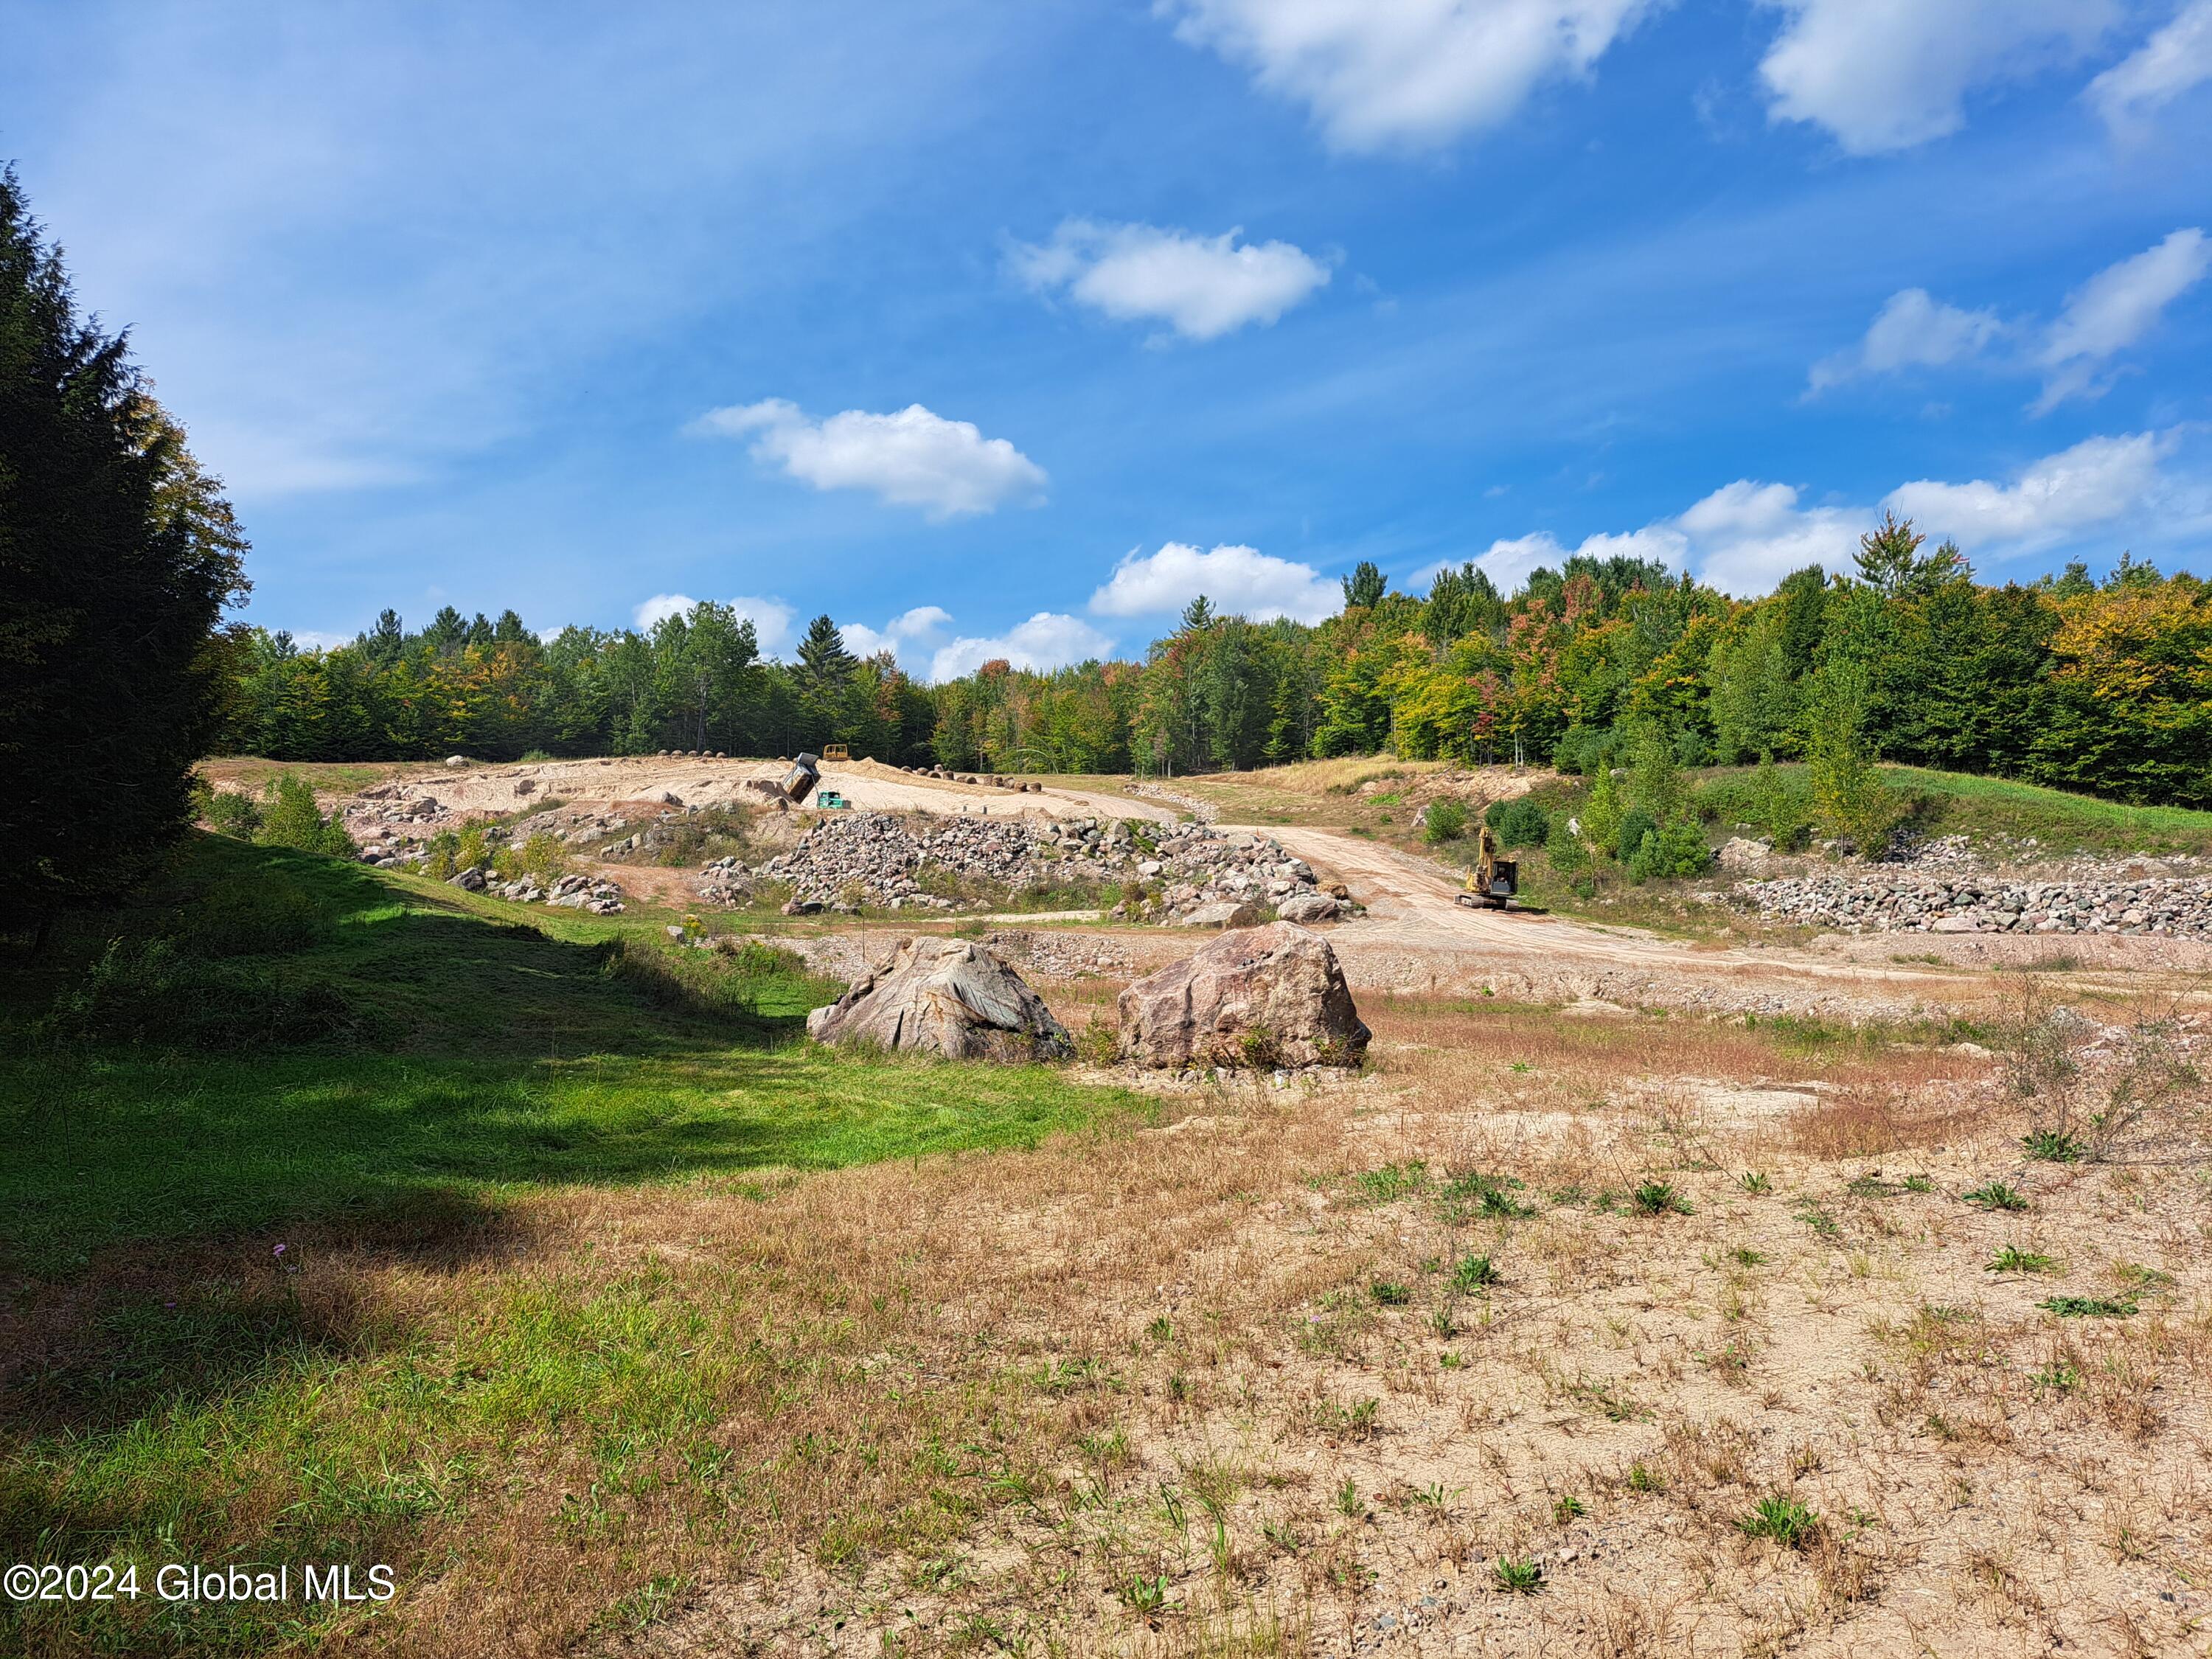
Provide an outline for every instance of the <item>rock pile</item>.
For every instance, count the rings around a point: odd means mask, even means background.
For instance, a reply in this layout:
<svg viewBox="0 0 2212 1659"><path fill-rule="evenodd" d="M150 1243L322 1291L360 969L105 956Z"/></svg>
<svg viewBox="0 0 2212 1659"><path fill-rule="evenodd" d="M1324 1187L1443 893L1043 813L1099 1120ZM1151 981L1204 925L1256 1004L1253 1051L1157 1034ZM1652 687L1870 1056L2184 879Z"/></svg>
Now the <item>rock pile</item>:
<svg viewBox="0 0 2212 1659"><path fill-rule="evenodd" d="M621 890L607 881L580 874L564 875L555 879L549 887L541 887L535 878L527 876L502 883L487 866L464 869L447 879L447 884L466 890L522 902L543 902L555 907L576 908L597 915L620 914L623 909Z"/></svg>
<svg viewBox="0 0 2212 1659"><path fill-rule="evenodd" d="M1370 1041L1334 951L1321 936L1289 922L1225 933L1192 955L1127 987L1117 1001L1121 1056L1144 1067L1178 1070L1194 1066L1265 1068L1358 1063Z"/></svg>
<svg viewBox="0 0 2212 1659"><path fill-rule="evenodd" d="M823 1043L871 1045L886 1051L925 1052L951 1058L1026 1061L1067 1059L1073 1054L1070 1036L1036 994L994 951L975 942L924 936L904 941L887 968L859 981L836 1003L809 1013L808 1034Z"/></svg>
<svg viewBox="0 0 2212 1659"><path fill-rule="evenodd" d="M1832 927L1852 933L1877 932L2154 934L2172 936L2212 934L2212 879L2004 879L1989 876L1939 878L1825 875L1739 884L1735 899L1770 920Z"/></svg>
<svg viewBox="0 0 2212 1659"><path fill-rule="evenodd" d="M725 903L744 902L764 880L788 884L793 905L842 908L858 903L895 908L953 909L963 902L950 893L968 883L1015 891L1055 886L1138 883L1145 890L1135 904L1117 904L1115 916L1211 926L1229 923L1242 911L1252 921L1263 905L1305 922L1330 920L1345 911L1346 901L1320 888L1311 869L1269 838L1198 825L1182 825L1155 841L1160 825L1093 818L1059 821L1019 817L900 816L854 811L823 819L788 851L755 866L731 857L707 866L702 895Z"/></svg>

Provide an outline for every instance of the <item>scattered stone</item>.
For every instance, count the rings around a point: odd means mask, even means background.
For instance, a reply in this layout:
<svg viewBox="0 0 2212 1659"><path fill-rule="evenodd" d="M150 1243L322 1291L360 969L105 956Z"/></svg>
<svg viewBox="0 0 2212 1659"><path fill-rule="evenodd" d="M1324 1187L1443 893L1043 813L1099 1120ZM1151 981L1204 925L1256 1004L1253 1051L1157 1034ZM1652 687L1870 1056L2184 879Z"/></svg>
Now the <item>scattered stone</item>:
<svg viewBox="0 0 2212 1659"><path fill-rule="evenodd" d="M1119 998L1120 1046L1124 1057L1146 1067L1180 1070L1192 1066L1276 1067L1357 1064L1370 1042L1334 951L1322 937L1291 922L1226 932L1191 957L1127 986Z"/></svg>
<svg viewBox="0 0 2212 1659"><path fill-rule="evenodd" d="M1891 932L2039 934L2108 933L2201 936L2212 933L2212 880L2086 875L2062 878L2003 878L1984 875L1918 878L1869 872L1742 882L1735 890L1735 901L1772 921L1832 928L1849 933Z"/></svg>
<svg viewBox="0 0 2212 1659"><path fill-rule="evenodd" d="M1036 994L995 951L976 942L926 937L904 940L887 969L859 980L837 1002L808 1014L808 1035L824 1043L870 1043L885 1050L934 1053L948 1058L1024 1061L1066 1059L1073 1054L1071 1037Z"/></svg>

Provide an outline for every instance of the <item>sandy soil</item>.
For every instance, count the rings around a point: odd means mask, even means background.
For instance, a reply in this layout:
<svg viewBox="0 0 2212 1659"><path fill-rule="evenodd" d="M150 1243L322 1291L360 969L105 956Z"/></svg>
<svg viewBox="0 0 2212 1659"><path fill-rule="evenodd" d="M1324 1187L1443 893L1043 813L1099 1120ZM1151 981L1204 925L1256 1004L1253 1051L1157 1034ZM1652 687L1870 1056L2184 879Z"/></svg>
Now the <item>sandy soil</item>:
<svg viewBox="0 0 2212 1659"><path fill-rule="evenodd" d="M780 782L789 768L781 761L637 757L585 759L463 769L425 768L394 780L408 794L431 794L443 805L466 813L512 812L555 795L571 803L659 801L669 795L684 805L761 805L766 798L756 785ZM840 792L856 808L873 811L1010 814L1063 817L1107 816L1173 823L1178 815L1171 806L1132 796L1049 787L1032 793L923 778L873 761L823 765L821 788Z"/></svg>

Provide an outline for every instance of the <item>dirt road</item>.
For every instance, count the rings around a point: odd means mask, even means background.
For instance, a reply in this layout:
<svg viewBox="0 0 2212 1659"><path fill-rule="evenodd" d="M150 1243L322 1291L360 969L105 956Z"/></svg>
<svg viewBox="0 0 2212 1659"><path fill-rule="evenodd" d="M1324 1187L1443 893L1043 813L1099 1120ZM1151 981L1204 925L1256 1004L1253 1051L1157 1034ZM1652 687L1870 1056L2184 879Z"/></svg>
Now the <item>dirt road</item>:
<svg viewBox="0 0 2212 1659"><path fill-rule="evenodd" d="M1342 880L1368 908L1368 915L1334 927L1330 938L1356 981L1418 983L1423 962L1446 966L1455 975L1512 982L1534 993L1626 1000L1765 1005L1772 990L1794 987L1793 1004L1811 990L1820 1004L1864 1006L1869 1000L1901 1009L1930 999L1947 1000L1959 989L1955 976L1814 958L1796 951L1735 950L1694 945L1627 930L1616 931L1524 911L1501 912L1457 905L1458 882L1443 868L1392 848L1327 829L1269 825L1254 832L1272 836L1328 879Z"/></svg>

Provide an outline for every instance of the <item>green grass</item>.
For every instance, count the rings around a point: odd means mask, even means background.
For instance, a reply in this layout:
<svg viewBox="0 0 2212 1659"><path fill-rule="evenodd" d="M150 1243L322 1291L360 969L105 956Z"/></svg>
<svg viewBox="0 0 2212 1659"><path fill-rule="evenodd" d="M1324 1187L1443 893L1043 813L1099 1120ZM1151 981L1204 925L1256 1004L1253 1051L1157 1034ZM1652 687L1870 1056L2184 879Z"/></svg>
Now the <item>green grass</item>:
<svg viewBox="0 0 2212 1659"><path fill-rule="evenodd" d="M1760 1498L1753 1510L1740 1518L1736 1525L1747 1536L1769 1538L1785 1548L1803 1550L1818 1536L1820 1517L1802 1503L1786 1495L1776 1494Z"/></svg>
<svg viewBox="0 0 2212 1659"><path fill-rule="evenodd" d="M694 1180L768 1169L818 1170L885 1158L1034 1144L1046 1132L1100 1121L1129 1103L1071 1083L1052 1068L970 1066L837 1057L799 1042L805 1013L838 989L797 970L797 959L757 951L736 960L662 946L640 925L482 900L423 881L304 854L200 837L167 882L130 912L81 921L47 963L15 964L0 988L0 1127L12 1152L0 1164L0 1266L47 1277L75 1270L106 1247L246 1233L320 1218L368 1218L496 1206L504 1193L532 1186ZM34 1036L37 1024L103 934L191 942L195 917L220 918L228 949L246 942L241 890L264 906L277 951L234 953L204 966L248 984L260 973L327 992L372 1017L377 1033L337 1043L295 1042L280 1050L58 1043Z"/></svg>
<svg viewBox="0 0 2212 1659"><path fill-rule="evenodd" d="M164 879L123 910L71 921L41 957L0 960L0 1279L17 1314L63 1340L0 1389L0 1560L130 1560L400 1561L409 1583L434 1570L410 1555L424 1525L505 1509L546 1469L566 1468L556 1526L578 1548L605 1547L640 1510L669 1505L739 1544L759 1520L715 1425L764 1419L895 1338L903 1305L794 1307L778 1270L744 1256L670 1265L536 1252L525 1205L540 1192L647 1188L744 1203L816 1169L1032 1145L1054 1131L1107 1132L1149 1113L1136 1097L1075 1085L1060 1071L834 1056L799 1041L805 1012L836 989L759 946L732 957L670 947L648 923L514 906L317 856L196 836ZM61 1612L0 1605L0 1651L251 1653L313 1648L337 1613L283 1607L167 1606ZM926 1502L872 1510L851 1447L794 1443L855 1497L824 1549L878 1549L956 1529L994 1489L930 1474ZM465 1275L437 1317L318 1296L326 1259L348 1252ZM922 1459L982 1436L995 1401L990 1389L933 1395ZM307 1030L291 1018L307 994L349 1014ZM112 963L100 995L83 994L88 969ZM518 1270L466 1278L471 1263L512 1261ZM219 1020L206 1005L245 1000Z"/></svg>

